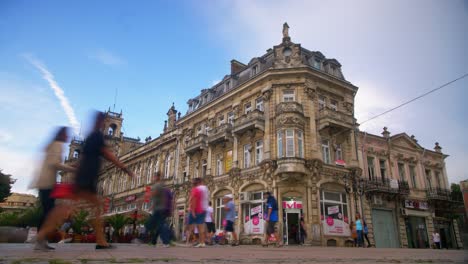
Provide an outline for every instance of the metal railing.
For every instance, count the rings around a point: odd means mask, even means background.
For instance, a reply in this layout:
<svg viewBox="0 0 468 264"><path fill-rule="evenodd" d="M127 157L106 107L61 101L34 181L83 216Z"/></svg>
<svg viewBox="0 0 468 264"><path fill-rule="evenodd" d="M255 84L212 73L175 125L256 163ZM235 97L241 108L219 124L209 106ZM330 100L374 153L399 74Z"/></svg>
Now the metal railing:
<svg viewBox="0 0 468 264"><path fill-rule="evenodd" d="M450 200L451 198L451 191L447 189L438 187L436 188L430 188L426 189L426 194L428 199L437 200Z"/></svg>
<svg viewBox="0 0 468 264"><path fill-rule="evenodd" d="M393 181L389 179L372 179L370 180L365 180L364 189L365 192L370 192L391 193L396 194L405 195L409 194L409 184L405 181L400 180L396 181Z"/></svg>

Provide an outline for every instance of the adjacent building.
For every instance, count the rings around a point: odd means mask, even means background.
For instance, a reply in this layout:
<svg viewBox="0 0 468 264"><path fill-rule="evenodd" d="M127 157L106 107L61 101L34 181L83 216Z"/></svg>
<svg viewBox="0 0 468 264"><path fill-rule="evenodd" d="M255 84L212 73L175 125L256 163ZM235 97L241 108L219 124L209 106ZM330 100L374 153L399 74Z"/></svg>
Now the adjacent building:
<svg viewBox="0 0 468 264"><path fill-rule="evenodd" d="M16 193L12 193L4 202L0 203L0 207L2 212L17 212L19 213L24 211L28 209L36 207L37 199L37 197L33 195L29 194Z"/></svg>
<svg viewBox="0 0 468 264"><path fill-rule="evenodd" d="M447 229L446 238L455 247L459 246L457 231L444 210L451 201L447 195L448 184L444 160L447 156L441 153L440 146L434 151L423 149L414 139L404 134L391 136L386 129L383 137L360 132L354 114L354 100L358 88L344 78L340 62L317 51L311 51L292 41L285 23L282 42L245 64L235 60L231 60L231 72L219 83L188 100L188 112L183 116L172 106L167 113L168 118L164 125L164 132L156 139L147 138L144 144L130 140L131 146L120 134L122 115L108 111L105 132L112 131L108 139L112 141L121 160L137 175L131 179L112 165L103 166L99 180L99 191L106 199L106 215L148 210L151 206L144 196L153 181L152 175L158 170L162 173L165 183L173 189L176 199L173 221L179 239L183 233L183 221L186 213L191 179L201 177L209 188L215 215L216 228L221 230L224 213L222 196L233 193L237 209L236 228L240 231L241 243L258 243L263 239L264 227L263 217L264 193L270 191L277 197L280 207L280 230L287 244L296 244L296 234L301 216L305 220L309 243L313 245L344 246L352 244L349 225L358 212L363 214L371 233L371 242L380 247L428 247L430 234L434 228ZM71 143L69 162L78 157L81 142L75 140Z"/></svg>

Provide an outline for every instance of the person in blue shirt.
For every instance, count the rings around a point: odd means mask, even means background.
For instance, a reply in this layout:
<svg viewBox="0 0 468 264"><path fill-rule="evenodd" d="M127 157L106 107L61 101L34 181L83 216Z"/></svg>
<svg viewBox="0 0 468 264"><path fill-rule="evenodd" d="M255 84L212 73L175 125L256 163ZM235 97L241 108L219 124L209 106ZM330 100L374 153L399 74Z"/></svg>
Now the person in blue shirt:
<svg viewBox="0 0 468 264"><path fill-rule="evenodd" d="M363 247L363 224L359 213L357 213L356 216L356 224L357 238L357 246L359 247Z"/></svg>
<svg viewBox="0 0 468 264"><path fill-rule="evenodd" d="M276 240L277 246L281 246L282 244L279 235L278 231L276 229L276 225L278 221L278 206L277 202L275 198L270 192L266 192L265 195L266 200L264 214L264 219L266 222L266 226L265 239L264 243L267 244L272 233L273 234L274 234Z"/></svg>
<svg viewBox="0 0 468 264"><path fill-rule="evenodd" d="M225 220L226 220L225 233L231 232L233 237L232 246L238 246L239 244L238 238L236 233L234 229L235 213L236 215L235 209L235 205L233 200L233 196L232 194L228 194L224 196L225 209L226 213Z"/></svg>

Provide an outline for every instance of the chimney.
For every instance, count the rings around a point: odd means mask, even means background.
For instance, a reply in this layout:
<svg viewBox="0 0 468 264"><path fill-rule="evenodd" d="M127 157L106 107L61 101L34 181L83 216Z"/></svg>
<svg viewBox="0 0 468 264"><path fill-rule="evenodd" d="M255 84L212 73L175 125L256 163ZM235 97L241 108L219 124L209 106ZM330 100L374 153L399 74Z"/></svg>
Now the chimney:
<svg viewBox="0 0 468 264"><path fill-rule="evenodd" d="M246 65L236 60L231 60L231 75L238 73L240 71L246 67Z"/></svg>

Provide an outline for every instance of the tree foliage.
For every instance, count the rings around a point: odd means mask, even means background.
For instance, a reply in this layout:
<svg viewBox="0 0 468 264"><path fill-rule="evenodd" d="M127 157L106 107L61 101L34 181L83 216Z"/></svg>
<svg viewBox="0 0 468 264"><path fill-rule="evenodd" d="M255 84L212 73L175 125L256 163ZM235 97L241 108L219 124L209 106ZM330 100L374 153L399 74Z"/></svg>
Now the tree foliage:
<svg viewBox="0 0 468 264"><path fill-rule="evenodd" d="M118 235L117 236L119 235L122 228L127 224L131 223L132 219L122 214L118 214L109 217L106 219L109 224L114 228L114 232Z"/></svg>
<svg viewBox="0 0 468 264"><path fill-rule="evenodd" d="M455 183L452 183L451 186L451 199L455 201L463 201L463 194L462 194L460 185Z"/></svg>
<svg viewBox="0 0 468 264"><path fill-rule="evenodd" d="M87 218L89 214L89 212L84 210L81 210L75 214L72 220L72 224L71 227L73 230L75 234L80 234L82 233L82 229L86 224L87 226Z"/></svg>
<svg viewBox="0 0 468 264"><path fill-rule="evenodd" d="M1 169L0 170L0 202L4 202L6 198L10 196L11 194L11 186L13 182L11 175L5 174L3 173Z"/></svg>
<svg viewBox="0 0 468 264"><path fill-rule="evenodd" d="M0 214L0 226L5 226L26 227L38 227L42 213L42 208L37 206L28 209L22 212L5 212Z"/></svg>

